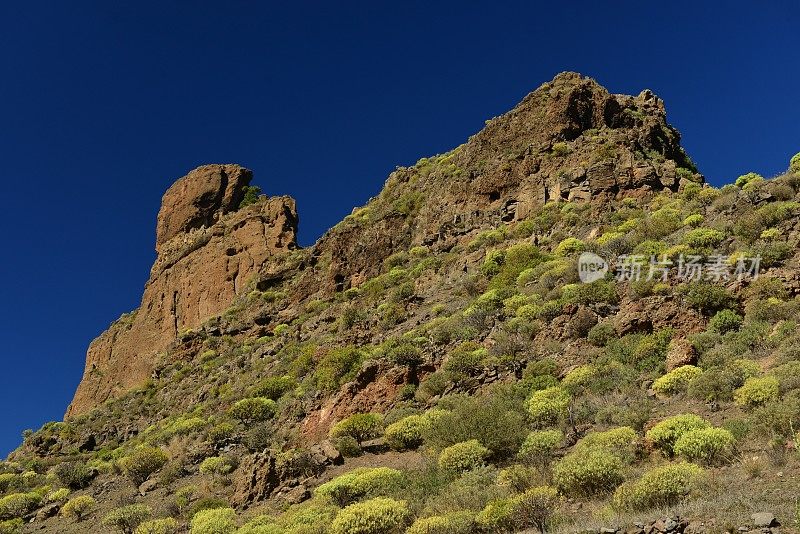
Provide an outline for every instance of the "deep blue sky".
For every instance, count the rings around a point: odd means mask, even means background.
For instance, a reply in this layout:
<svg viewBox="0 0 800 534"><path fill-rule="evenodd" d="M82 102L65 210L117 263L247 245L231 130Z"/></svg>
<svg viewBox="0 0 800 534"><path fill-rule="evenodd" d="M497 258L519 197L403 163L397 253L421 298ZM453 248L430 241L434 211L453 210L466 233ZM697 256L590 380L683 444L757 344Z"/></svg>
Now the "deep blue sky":
<svg viewBox="0 0 800 534"><path fill-rule="evenodd" d="M794 3L676 2L591 2L501 3L405 1L390 7L383 2L128 2L10 2L0 2L0 124L2 261L0 265L0 356L0 453L17 446L21 431L61 417L81 376L87 344L121 313L136 308L153 258L155 218L161 195L171 182L198 164L236 162L255 170L255 182L270 194L292 194L299 202L302 244L308 244L377 191L393 167L452 148L561 70L576 70L592 76L614 92L634 93L649 87L666 100L670 121L682 131L686 148L712 183L721 184L748 170L777 174L800 147L800 47L797 40L800 12Z"/></svg>

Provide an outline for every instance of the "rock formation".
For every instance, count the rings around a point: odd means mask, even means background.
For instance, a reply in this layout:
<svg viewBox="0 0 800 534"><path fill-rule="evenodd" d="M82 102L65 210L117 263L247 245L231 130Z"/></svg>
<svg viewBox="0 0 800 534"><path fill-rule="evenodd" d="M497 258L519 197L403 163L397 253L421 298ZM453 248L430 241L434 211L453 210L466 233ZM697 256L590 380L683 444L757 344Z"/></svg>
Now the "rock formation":
<svg viewBox="0 0 800 534"><path fill-rule="evenodd" d="M297 214L294 200L289 197L271 197L237 211L245 189L252 178L252 172L237 165L206 165L196 169L177 181L164 195L158 216L156 247L158 255L146 284L140 308L125 315L91 343L87 353L84 376L67 411L67 416L78 415L123 391L140 385L151 376L159 352L168 347L183 331L197 327L207 319L224 311L252 277L277 255L296 247Z"/></svg>

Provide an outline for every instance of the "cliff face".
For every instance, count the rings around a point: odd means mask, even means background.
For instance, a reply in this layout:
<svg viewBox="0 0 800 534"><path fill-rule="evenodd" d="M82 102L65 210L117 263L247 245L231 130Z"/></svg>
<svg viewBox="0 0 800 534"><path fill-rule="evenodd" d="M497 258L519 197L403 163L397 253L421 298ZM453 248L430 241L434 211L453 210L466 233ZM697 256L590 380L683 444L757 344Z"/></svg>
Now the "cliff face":
<svg viewBox="0 0 800 534"><path fill-rule="evenodd" d="M677 191L683 183L703 180L680 146L680 134L667 123L664 103L648 90L635 97L612 94L591 79L575 73L562 73L524 98L512 111L486 122L486 127L452 152L392 172L380 194L327 233L309 250L309 267L289 289L296 304L313 297L324 298L358 285L379 273L386 257L422 244L435 252L450 250L456 242L477 229L522 221L548 201L590 202L602 210L610 202L627 197L643 199L662 190ZM271 259L278 253L294 248L297 217L293 200L287 197L272 198L236 212L253 173L236 165L208 165L195 170L179 180L165 193L158 217L156 248L158 254L139 309L132 316L122 318L90 345L85 374L66 415L76 415L146 380L152 374L157 355L175 341L181 331L195 327L229 307L248 279L269 269Z"/></svg>
<svg viewBox="0 0 800 534"><path fill-rule="evenodd" d="M680 145L680 133L667 123L664 102L647 89L636 97L612 94L592 79L568 71L539 87L509 112L486 122L486 127L447 155L423 160L413 167L398 169L390 175L381 194L323 237L314 249L314 255L331 266L321 285L331 291L346 289L374 276L382 263L376 260L418 244L441 250L452 246L455 239L479 228L523 220L547 201L591 202L599 206L627 197L643 198L663 190L677 191L682 183L704 181Z"/></svg>
<svg viewBox="0 0 800 534"><path fill-rule="evenodd" d="M253 172L236 165L206 165L196 169L177 181L164 195L158 217L156 248L158 255L146 284L140 307L132 313L125 315L91 343L87 353L84 376L67 411L67 416L80 414L125 390L138 386L151 376L158 354L169 346L182 331L194 328L226 309L246 283L278 254L296 247L297 214L294 200L289 197L272 197L237 211Z"/></svg>

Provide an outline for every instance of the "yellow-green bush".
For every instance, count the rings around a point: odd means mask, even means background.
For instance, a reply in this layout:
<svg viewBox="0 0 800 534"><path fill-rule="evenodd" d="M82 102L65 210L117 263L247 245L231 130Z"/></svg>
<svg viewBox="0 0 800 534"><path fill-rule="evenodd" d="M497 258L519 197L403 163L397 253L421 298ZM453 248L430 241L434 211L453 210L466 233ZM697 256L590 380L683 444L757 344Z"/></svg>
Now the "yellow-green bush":
<svg viewBox="0 0 800 534"><path fill-rule="evenodd" d="M568 237L560 242L555 248L554 253L558 256L565 257L585 250L585 243L580 239L573 237Z"/></svg>
<svg viewBox="0 0 800 534"><path fill-rule="evenodd" d="M333 522L330 530L332 534L400 534L408 523L410 515L406 502L382 497L379 497L359 503L351 504L339 512Z"/></svg>
<svg viewBox="0 0 800 534"><path fill-rule="evenodd" d="M387 492L400 483L403 478L403 472L386 467L369 468L363 467L355 469L319 486L315 491L316 495L326 497L343 506L366 496L377 496Z"/></svg>
<svg viewBox="0 0 800 534"><path fill-rule="evenodd" d="M800 153L798 153L793 156L790 161L789 171L793 173L800 173Z"/></svg>
<svg viewBox="0 0 800 534"><path fill-rule="evenodd" d="M156 519L143 522L135 530L134 534L175 534L178 529L178 521L174 518L168 517L166 518Z"/></svg>
<svg viewBox="0 0 800 534"><path fill-rule="evenodd" d="M557 488L566 494L575 495L591 495L610 492L623 482L622 463L619 457L601 448L589 448L581 450L577 450L567 455L554 465L553 472L553 481Z"/></svg>
<svg viewBox="0 0 800 534"><path fill-rule="evenodd" d="M49 503L53 503L62 502L66 500L70 494L69 488L60 488L50 492L46 495L44 500Z"/></svg>
<svg viewBox="0 0 800 534"><path fill-rule="evenodd" d="M526 408L528 412L532 423L536 426L540 428L554 425L566 415L571 399L571 394L564 388L559 386L555 386L534 392L526 402Z"/></svg>
<svg viewBox="0 0 800 534"><path fill-rule="evenodd" d="M199 511L191 518L190 534L234 534L236 531L236 512L231 508L213 508Z"/></svg>
<svg viewBox="0 0 800 534"><path fill-rule="evenodd" d="M555 451L562 446L564 438L563 433L558 430L542 430L529 433L519 450L518 457L523 460L537 465L542 466L549 464Z"/></svg>
<svg viewBox="0 0 800 534"><path fill-rule="evenodd" d="M598 374L596 367L589 365L582 365L570 371L561 381L561 386L573 393L581 390L587 388L590 384L594 382Z"/></svg>
<svg viewBox="0 0 800 534"><path fill-rule="evenodd" d="M638 437L636 432L631 428L627 426L622 426L605 431L599 432L590 432L576 443L575 450L580 450L601 449L616 455L625 461L631 461L635 455Z"/></svg>
<svg viewBox="0 0 800 534"><path fill-rule="evenodd" d="M142 504L133 504L114 509L103 517L102 522L104 526L116 529L123 533L129 533L134 531L141 523L150 518L152 511L149 506Z"/></svg>
<svg viewBox="0 0 800 534"><path fill-rule="evenodd" d="M693 490L703 481L705 473L702 468L694 464L682 462L675 464L669 464L655 468L647 472L638 480L628 482L619 487L615 493L613 500L614 506L620 509L640 510L649 508L673 506Z"/></svg>
<svg viewBox="0 0 800 534"><path fill-rule="evenodd" d="M10 489L14 487L18 487L20 483L20 478L18 474L14 473L2 473L0 476L0 493L5 493Z"/></svg>
<svg viewBox="0 0 800 534"><path fill-rule="evenodd" d="M277 408L276 402L271 399L264 397L253 397L239 400L230 408L229 413L233 418L237 419L246 425L272 418L275 415Z"/></svg>
<svg viewBox="0 0 800 534"><path fill-rule="evenodd" d="M757 378L748 378L742 387L733 392L733 399L741 406L756 407L778 399L780 392L780 382L773 376L764 376Z"/></svg>
<svg viewBox="0 0 800 534"><path fill-rule="evenodd" d="M120 459L118 464L123 473L136 485L140 485L149 478L149 476L163 467L168 460L168 456L164 451L157 447L142 446L134 450L131 454Z"/></svg>
<svg viewBox="0 0 800 534"><path fill-rule="evenodd" d="M476 440L471 440L455 444L442 450L438 458L438 463L439 467L445 470L456 473L460 473L474 469L481 466L490 455L490 451Z"/></svg>
<svg viewBox="0 0 800 534"><path fill-rule="evenodd" d="M707 428L688 431L677 440L674 446L674 453L690 461L699 461L706 464L726 463L732 459L736 439L731 432L722 428Z"/></svg>
<svg viewBox="0 0 800 534"><path fill-rule="evenodd" d="M386 427L384 433L384 437L388 446L395 450L403 450L414 449L423 444L423 433L430 423L428 419L423 415L411 415L400 420Z"/></svg>
<svg viewBox="0 0 800 534"><path fill-rule="evenodd" d="M293 377L289 376L280 376L276 377L270 377L263 380L259 385L254 388L252 393L254 397L262 397L277 401L282 396L296 387L297 383Z"/></svg>
<svg viewBox="0 0 800 534"><path fill-rule="evenodd" d="M704 372L699 368L692 365L685 365L676 368L655 380L652 386L655 391L664 395L673 395L677 393L686 391L690 382Z"/></svg>
<svg viewBox="0 0 800 534"><path fill-rule="evenodd" d="M709 330L720 334L724 334L731 331L736 330L742 325L743 319L740 315L733 311L725 309L718 312L713 316L709 322Z"/></svg>
<svg viewBox="0 0 800 534"><path fill-rule="evenodd" d="M344 436L349 436L355 439L359 444L364 441L376 438L380 436L382 429L383 419L380 414L372 413L364 413L362 414L355 414L340 421L333 426L330 431L330 437L335 438L340 438Z"/></svg>
<svg viewBox="0 0 800 534"><path fill-rule="evenodd" d="M95 499L88 495L80 495L71 499L64 504L60 510L60 515L67 517L72 517L79 521L88 515L96 507L96 503Z"/></svg>
<svg viewBox="0 0 800 534"><path fill-rule="evenodd" d="M682 414L667 418L653 426L650 430L647 431L645 437L649 441L657 448L669 456L674 453L674 445L681 436L689 431L707 428L711 425L701 417L694 414Z"/></svg>
<svg viewBox="0 0 800 534"><path fill-rule="evenodd" d="M749 183L754 182L763 181L763 177L759 174L752 172L750 172L745 174L738 177L735 182L736 186L741 188L745 187Z"/></svg>
<svg viewBox="0 0 800 534"><path fill-rule="evenodd" d="M558 503L558 495L556 489L546 486L540 486L532 488L521 494L492 501L477 515L476 521L483 531L497 533L509 533L533 527L545 532L548 525Z"/></svg>
<svg viewBox="0 0 800 534"><path fill-rule="evenodd" d="M683 224L687 226L694 227L698 227L704 222L705 218L700 214L693 214L688 216L683 220Z"/></svg>
<svg viewBox="0 0 800 534"><path fill-rule="evenodd" d="M19 518L13 519L0 521L0 534L20 534L24 525L23 520Z"/></svg>
<svg viewBox="0 0 800 534"><path fill-rule="evenodd" d="M712 247L717 245L724 239L725 235L720 231L710 228L695 228L687 233L683 238L683 242L689 246L695 248L699 248Z"/></svg>
<svg viewBox="0 0 800 534"><path fill-rule="evenodd" d="M405 534L470 534L474 531L475 525L475 513L468 511L459 511L442 515L423 518L416 520L405 532Z"/></svg>
<svg viewBox="0 0 800 534"><path fill-rule="evenodd" d="M199 466L200 473L213 476L224 476L230 473L234 469L234 464L231 459L226 457L215 456L204 459Z"/></svg>
<svg viewBox="0 0 800 534"><path fill-rule="evenodd" d="M11 519L24 516L41 504L42 496L35 492L29 492L27 493L13 493L0 498L0 520L7 519Z"/></svg>

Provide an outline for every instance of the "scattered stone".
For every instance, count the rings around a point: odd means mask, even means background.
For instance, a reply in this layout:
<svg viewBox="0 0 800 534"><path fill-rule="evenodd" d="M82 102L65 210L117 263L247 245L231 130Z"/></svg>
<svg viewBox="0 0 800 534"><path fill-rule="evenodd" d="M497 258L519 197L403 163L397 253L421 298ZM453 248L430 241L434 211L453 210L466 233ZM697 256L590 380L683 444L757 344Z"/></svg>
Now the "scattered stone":
<svg viewBox="0 0 800 534"><path fill-rule="evenodd" d="M148 479L139 486L138 490L139 494L143 496L157 488L159 482L155 479Z"/></svg>
<svg viewBox="0 0 800 534"><path fill-rule="evenodd" d="M755 527L769 527L778 526L777 519L773 514L766 512L759 512L751 515L751 518Z"/></svg>

